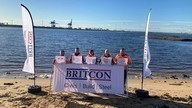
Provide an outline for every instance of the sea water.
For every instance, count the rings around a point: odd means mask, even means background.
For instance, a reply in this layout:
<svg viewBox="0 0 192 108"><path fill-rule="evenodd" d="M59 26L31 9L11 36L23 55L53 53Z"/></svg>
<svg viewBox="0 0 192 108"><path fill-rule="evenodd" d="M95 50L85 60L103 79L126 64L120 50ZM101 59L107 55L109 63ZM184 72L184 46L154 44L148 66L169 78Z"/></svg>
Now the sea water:
<svg viewBox="0 0 192 108"><path fill-rule="evenodd" d="M37 73L51 73L53 68L52 62L55 56L59 54L59 50L64 49L67 57L70 58L70 56L74 51L75 47L80 47L80 51L85 57L88 53L88 50L92 49L95 51L95 55L99 58L103 54L105 49L109 49L110 52L113 57L119 53L119 48L125 48L127 54L129 54L132 59L133 63L132 65L129 65L129 72L141 72L142 68L142 63L144 38L145 32L134 32L112 31L99 31L77 30L55 29L47 29L35 28L35 60L36 60L35 64ZM157 40L149 38L149 44L151 55L151 61L149 67L152 72L192 72L192 42L171 41L167 40ZM4 73L8 72L15 73L21 73L26 56L25 48L23 40L22 28L12 27L0 27L0 73ZM149 33L149 37L152 36L171 36L192 37L192 34L154 33Z"/></svg>

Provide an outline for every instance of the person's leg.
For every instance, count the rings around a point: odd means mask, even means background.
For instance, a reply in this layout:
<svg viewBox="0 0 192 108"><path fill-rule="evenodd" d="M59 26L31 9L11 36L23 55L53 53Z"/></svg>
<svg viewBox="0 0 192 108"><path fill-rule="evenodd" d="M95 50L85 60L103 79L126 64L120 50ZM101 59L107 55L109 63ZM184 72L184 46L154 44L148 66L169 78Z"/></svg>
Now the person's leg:
<svg viewBox="0 0 192 108"><path fill-rule="evenodd" d="M127 70L124 70L124 85L125 85L127 77Z"/></svg>
<svg viewBox="0 0 192 108"><path fill-rule="evenodd" d="M124 70L124 94L126 94L126 90L127 88L126 84L127 74L127 70Z"/></svg>

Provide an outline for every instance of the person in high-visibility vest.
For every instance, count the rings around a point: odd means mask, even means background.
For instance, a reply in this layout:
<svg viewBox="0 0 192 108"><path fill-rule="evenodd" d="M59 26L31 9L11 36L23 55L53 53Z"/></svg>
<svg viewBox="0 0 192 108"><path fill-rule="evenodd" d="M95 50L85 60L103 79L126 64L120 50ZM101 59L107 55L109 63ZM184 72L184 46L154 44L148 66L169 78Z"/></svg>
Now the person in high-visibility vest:
<svg viewBox="0 0 192 108"><path fill-rule="evenodd" d="M70 61L72 64L72 56L82 56L82 63L84 63L84 58L82 54L80 53L79 48L75 48L75 52L71 55Z"/></svg>
<svg viewBox="0 0 192 108"><path fill-rule="evenodd" d="M82 56L80 53L79 48L75 48L75 52L71 55L74 56Z"/></svg>
<svg viewBox="0 0 192 108"><path fill-rule="evenodd" d="M89 50L89 55L88 53L87 57L95 57L94 52L94 50Z"/></svg>
<svg viewBox="0 0 192 108"><path fill-rule="evenodd" d="M105 51L103 55L101 56L104 57L111 57L111 56L108 49L105 49Z"/></svg>
<svg viewBox="0 0 192 108"><path fill-rule="evenodd" d="M86 56L86 64L88 64L90 63L87 63L87 60L90 56L90 58L94 58L95 60L95 63L92 64L97 64L97 60L96 56L94 54L94 50L89 50L89 54ZM96 59L95 59L95 58L96 58Z"/></svg>
<svg viewBox="0 0 192 108"><path fill-rule="evenodd" d="M118 55L117 54L114 60L115 63L117 64L118 59L121 58L127 58L128 64L132 64L132 62L131 58L127 53L126 55L125 50L126 49L122 48L121 47L120 52ZM127 66L126 64L124 67L124 85L126 83L127 75L127 69L128 71Z"/></svg>
<svg viewBox="0 0 192 108"><path fill-rule="evenodd" d="M59 56L65 56L65 51L64 50L60 50L60 52ZM65 62L68 63L71 61L66 57L65 58ZM55 64L56 62L55 58L52 63Z"/></svg>
<svg viewBox="0 0 192 108"><path fill-rule="evenodd" d="M115 59L114 60L115 63L117 63L118 58L127 58L128 59L128 63L132 64L132 62L131 58L127 53L126 55L125 50L126 49L122 48L120 49L120 53L116 55Z"/></svg>
<svg viewBox="0 0 192 108"><path fill-rule="evenodd" d="M102 64L101 59L104 58L112 58L111 64L114 64L114 62L113 58L110 53L108 49L107 50L106 48L104 53L100 58L100 64Z"/></svg>

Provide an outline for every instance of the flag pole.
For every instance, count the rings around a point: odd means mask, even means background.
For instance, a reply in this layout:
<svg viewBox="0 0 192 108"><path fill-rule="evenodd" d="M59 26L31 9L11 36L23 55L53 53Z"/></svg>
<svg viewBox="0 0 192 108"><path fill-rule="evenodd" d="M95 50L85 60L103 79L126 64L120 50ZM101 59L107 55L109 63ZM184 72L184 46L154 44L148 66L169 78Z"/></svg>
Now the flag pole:
<svg viewBox="0 0 192 108"><path fill-rule="evenodd" d="M146 27L145 35L144 44L143 57L142 70L142 76L141 85L141 89L143 89L144 77L144 71L146 71L146 69L144 69L144 68L146 64L146 59L149 59L148 54L149 56L149 52L148 49L149 51L148 42L148 30L150 18L150 16L152 8L151 7L147 18Z"/></svg>
<svg viewBox="0 0 192 108"><path fill-rule="evenodd" d="M151 71L148 69L148 65L150 61L150 57L149 53L150 55L148 44L148 31L150 16L152 8L151 10L151 7L147 18L146 28L145 35L144 43L143 58L142 69L141 84L141 89L136 90L136 95L139 97L146 98L144 97L149 97L149 92L147 90L143 90L144 76L144 70L146 75L146 71Z"/></svg>
<svg viewBox="0 0 192 108"><path fill-rule="evenodd" d="M36 79L35 74L36 76L35 66L36 68L35 63L35 54L36 56L35 51L35 36L34 25L32 15L30 14L32 20L33 30L33 37L34 49L34 87L36 84Z"/></svg>
<svg viewBox="0 0 192 108"><path fill-rule="evenodd" d="M143 74L144 76L144 71L143 66L144 68L144 63L142 63L142 76L141 85L141 89L143 89L143 81L144 79Z"/></svg>
<svg viewBox="0 0 192 108"><path fill-rule="evenodd" d="M26 6L22 4L20 5L25 8L29 15L31 19L32 27L33 34L32 32L33 36L33 43L34 47L33 50L34 54L33 52L34 56L33 54L34 58L33 56L34 65L33 63L34 69L34 74L33 72L34 78L34 87L35 85L35 79L36 81L35 76L35 36L34 25L32 16L30 12Z"/></svg>

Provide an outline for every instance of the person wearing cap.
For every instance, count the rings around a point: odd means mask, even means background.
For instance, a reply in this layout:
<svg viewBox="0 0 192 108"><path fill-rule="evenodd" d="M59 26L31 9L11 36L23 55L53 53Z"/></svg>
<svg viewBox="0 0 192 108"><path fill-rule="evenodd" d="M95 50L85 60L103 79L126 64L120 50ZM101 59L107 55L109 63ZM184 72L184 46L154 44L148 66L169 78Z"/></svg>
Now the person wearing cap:
<svg viewBox="0 0 192 108"><path fill-rule="evenodd" d="M128 59L128 63L132 64L132 62L131 58L127 53L126 55L125 50L126 49L122 48L120 49L120 53L116 55L115 60L114 58L114 62L117 64L118 57L119 58L127 58Z"/></svg>
<svg viewBox="0 0 192 108"><path fill-rule="evenodd" d="M100 57L111 57L111 56L108 49L107 50L106 48L104 54Z"/></svg>
<svg viewBox="0 0 192 108"><path fill-rule="evenodd" d="M65 51L64 50L60 50L60 52L59 56L65 56ZM66 61L64 62L69 63L69 60L66 56L65 59ZM55 64L56 62L55 58L52 63Z"/></svg>
<svg viewBox="0 0 192 108"><path fill-rule="evenodd" d="M110 54L109 50L107 49L106 48L104 53L100 58L100 64L102 64L101 60L103 59L101 58L112 58L111 64L114 64L114 61L111 55Z"/></svg>
<svg viewBox="0 0 192 108"><path fill-rule="evenodd" d="M95 57L94 52L94 50L89 50L89 55L88 53L87 57Z"/></svg>
<svg viewBox="0 0 192 108"><path fill-rule="evenodd" d="M92 64L96 64L97 63L97 59L96 56L94 54L94 50L89 50L89 53L86 57L86 59L90 58L94 58L95 60L94 62L96 62ZM87 62L86 60L86 64L89 64ZM96 58L96 59L95 59L95 58Z"/></svg>
<svg viewBox="0 0 192 108"><path fill-rule="evenodd" d="M60 56L65 56L65 54L64 50L60 50Z"/></svg>
<svg viewBox="0 0 192 108"><path fill-rule="evenodd" d="M120 53L116 55L115 60L114 58L114 63L117 64L119 58L127 58L128 64L132 64L132 62L131 58L127 53L126 55L125 50L126 49L122 48L120 49ZM127 75L127 65L124 65L124 85L126 83Z"/></svg>
<svg viewBox="0 0 192 108"><path fill-rule="evenodd" d="M78 46L76 49L75 47L75 51L71 56L70 61L72 64L72 57L75 56L82 56L82 63L84 63L84 58L82 54L80 52Z"/></svg>
<svg viewBox="0 0 192 108"><path fill-rule="evenodd" d="M82 56L80 53L79 48L75 48L75 52L71 55L74 56Z"/></svg>

